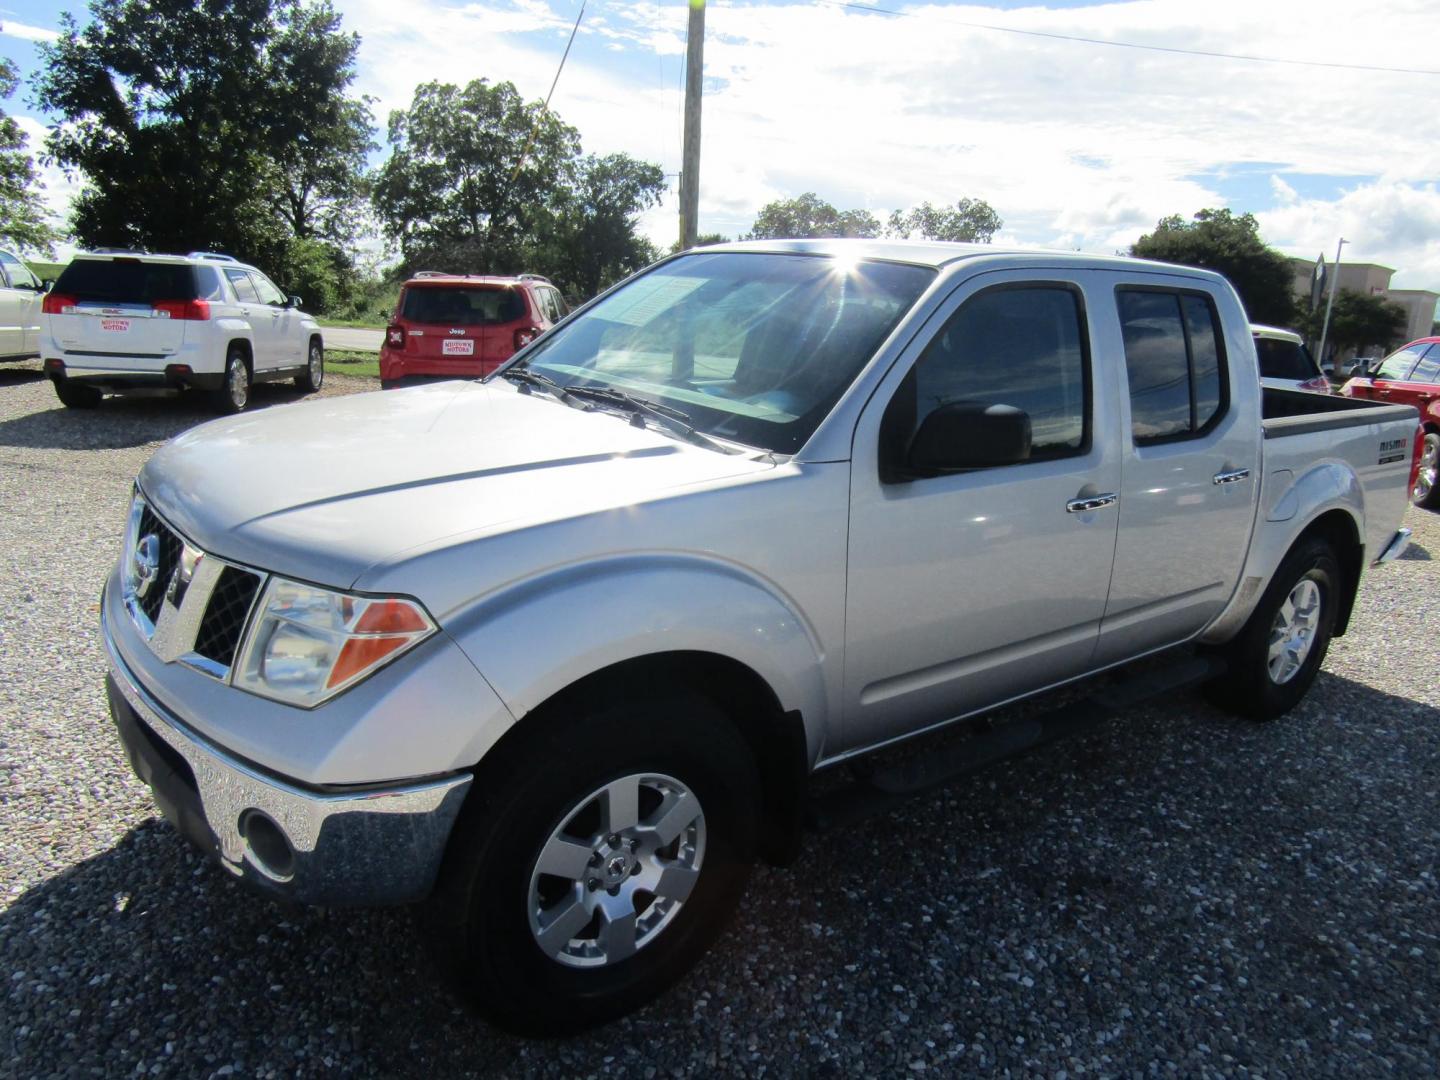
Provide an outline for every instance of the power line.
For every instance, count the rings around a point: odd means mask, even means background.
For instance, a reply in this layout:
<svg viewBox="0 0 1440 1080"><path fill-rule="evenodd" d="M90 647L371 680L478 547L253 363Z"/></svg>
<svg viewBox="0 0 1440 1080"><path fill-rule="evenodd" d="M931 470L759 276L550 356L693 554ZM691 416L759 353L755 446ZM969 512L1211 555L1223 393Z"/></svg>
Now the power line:
<svg viewBox="0 0 1440 1080"><path fill-rule="evenodd" d="M1079 36L926 15L934 21L975 29L1077 43L1208 58L1368 72L1440 76L1440 70L1406 68L1242 54L1145 44ZM815 0L830 6L895 17L922 18L920 13L894 10L845 0Z"/></svg>

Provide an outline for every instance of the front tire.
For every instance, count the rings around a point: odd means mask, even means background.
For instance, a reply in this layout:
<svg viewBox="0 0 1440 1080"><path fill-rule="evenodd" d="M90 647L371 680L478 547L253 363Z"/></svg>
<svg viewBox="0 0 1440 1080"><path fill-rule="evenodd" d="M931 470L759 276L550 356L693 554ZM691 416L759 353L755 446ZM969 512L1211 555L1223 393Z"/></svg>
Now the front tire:
<svg viewBox="0 0 1440 1080"><path fill-rule="evenodd" d="M1229 664L1228 673L1211 686L1211 698L1227 710L1258 720L1272 720L1291 710L1302 699L1313 682L1328 649L1336 621L1343 575L1332 547L1322 539L1312 538L1294 548L1281 564L1264 595L1239 635L1222 650Z"/></svg>
<svg viewBox="0 0 1440 1080"><path fill-rule="evenodd" d="M1426 432L1424 436L1420 468L1412 494L1412 501L1419 507L1431 510L1440 509L1440 478L1436 478L1440 470L1440 435L1435 432Z"/></svg>
<svg viewBox="0 0 1440 1080"><path fill-rule="evenodd" d="M324 353L322 341L315 339L310 342L308 353L307 366L304 374L297 376L294 381L297 388L304 392L311 393L318 391L324 383Z"/></svg>
<svg viewBox="0 0 1440 1080"><path fill-rule="evenodd" d="M103 398L102 392L94 387L77 384L64 377L58 377L52 380L58 398L67 409L93 409L99 406Z"/></svg>
<svg viewBox="0 0 1440 1080"><path fill-rule="evenodd" d="M690 969L717 935L738 901L753 859L758 825L758 778L748 747L717 706L696 694L676 690L643 701L529 718L540 733L481 769L446 856L435 892L419 911L421 929L438 963L461 994L498 1025L523 1034L571 1033L627 1013L662 992Z"/></svg>

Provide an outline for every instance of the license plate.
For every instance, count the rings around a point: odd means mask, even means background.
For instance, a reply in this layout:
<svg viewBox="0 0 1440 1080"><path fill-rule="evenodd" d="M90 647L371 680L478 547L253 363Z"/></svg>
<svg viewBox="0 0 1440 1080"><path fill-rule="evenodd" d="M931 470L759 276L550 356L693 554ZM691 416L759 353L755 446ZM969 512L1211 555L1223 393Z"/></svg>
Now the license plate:
<svg viewBox="0 0 1440 1080"><path fill-rule="evenodd" d="M130 321L125 319L102 319L101 324L102 331L119 332L125 332L129 330L130 326Z"/></svg>
<svg viewBox="0 0 1440 1080"><path fill-rule="evenodd" d="M474 340L444 340L442 347L443 355L474 355Z"/></svg>

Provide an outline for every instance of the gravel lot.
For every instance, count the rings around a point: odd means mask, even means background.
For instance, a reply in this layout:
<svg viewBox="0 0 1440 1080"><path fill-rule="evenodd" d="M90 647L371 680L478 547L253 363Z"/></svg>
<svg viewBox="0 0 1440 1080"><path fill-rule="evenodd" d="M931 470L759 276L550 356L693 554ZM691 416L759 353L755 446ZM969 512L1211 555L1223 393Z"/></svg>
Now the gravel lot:
<svg viewBox="0 0 1440 1080"><path fill-rule="evenodd" d="M187 849L129 771L105 712L96 598L117 547L131 479L158 442L207 417L185 400L110 401L96 414L63 411L34 363L0 368L0 656L0 1074L17 1076L576 1075L1001 1073L1005 1075L1435 1075L1440 1058L1440 655L1440 515L1409 511L1417 539L1407 558L1367 580L1354 621L1301 710L1269 727L1237 722L1187 694L842 831L811 837L796 867L758 870L736 925L690 979L638 1016L576 1040L526 1043L500 1035L455 1006L420 957L405 911L299 910L252 897ZM294 391L258 387L257 406L293 401ZM351 393L375 384L334 378L325 393Z"/></svg>

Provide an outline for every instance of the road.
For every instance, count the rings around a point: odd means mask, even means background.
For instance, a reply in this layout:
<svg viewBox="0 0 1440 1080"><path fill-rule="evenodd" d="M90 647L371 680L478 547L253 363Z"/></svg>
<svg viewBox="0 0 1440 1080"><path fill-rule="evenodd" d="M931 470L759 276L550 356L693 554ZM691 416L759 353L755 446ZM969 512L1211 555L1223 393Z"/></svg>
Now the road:
<svg viewBox="0 0 1440 1080"><path fill-rule="evenodd" d="M321 332L326 349L374 352L378 353L383 342L384 331L372 329L324 327Z"/></svg>
<svg viewBox="0 0 1440 1080"><path fill-rule="evenodd" d="M254 897L183 843L129 769L106 714L96 598L117 554L133 476L159 442L209 418L198 399L109 401L92 413L63 410L34 362L0 368L0 893L0 1076L546 1076L1203 1076L1434 1076L1440 1059L1440 806L1440 515L1408 511L1417 540L1405 557L1367 578L1348 635L1335 643L1310 697L1291 715L1267 726L1238 721L1185 693L850 827L811 836L792 868L758 868L735 922L691 977L637 1015L570 1041L528 1042L501 1035L461 1009L437 983L403 911L301 909ZM255 387L256 415L302 396L287 384ZM331 376L325 397L373 388L374 382Z"/></svg>

